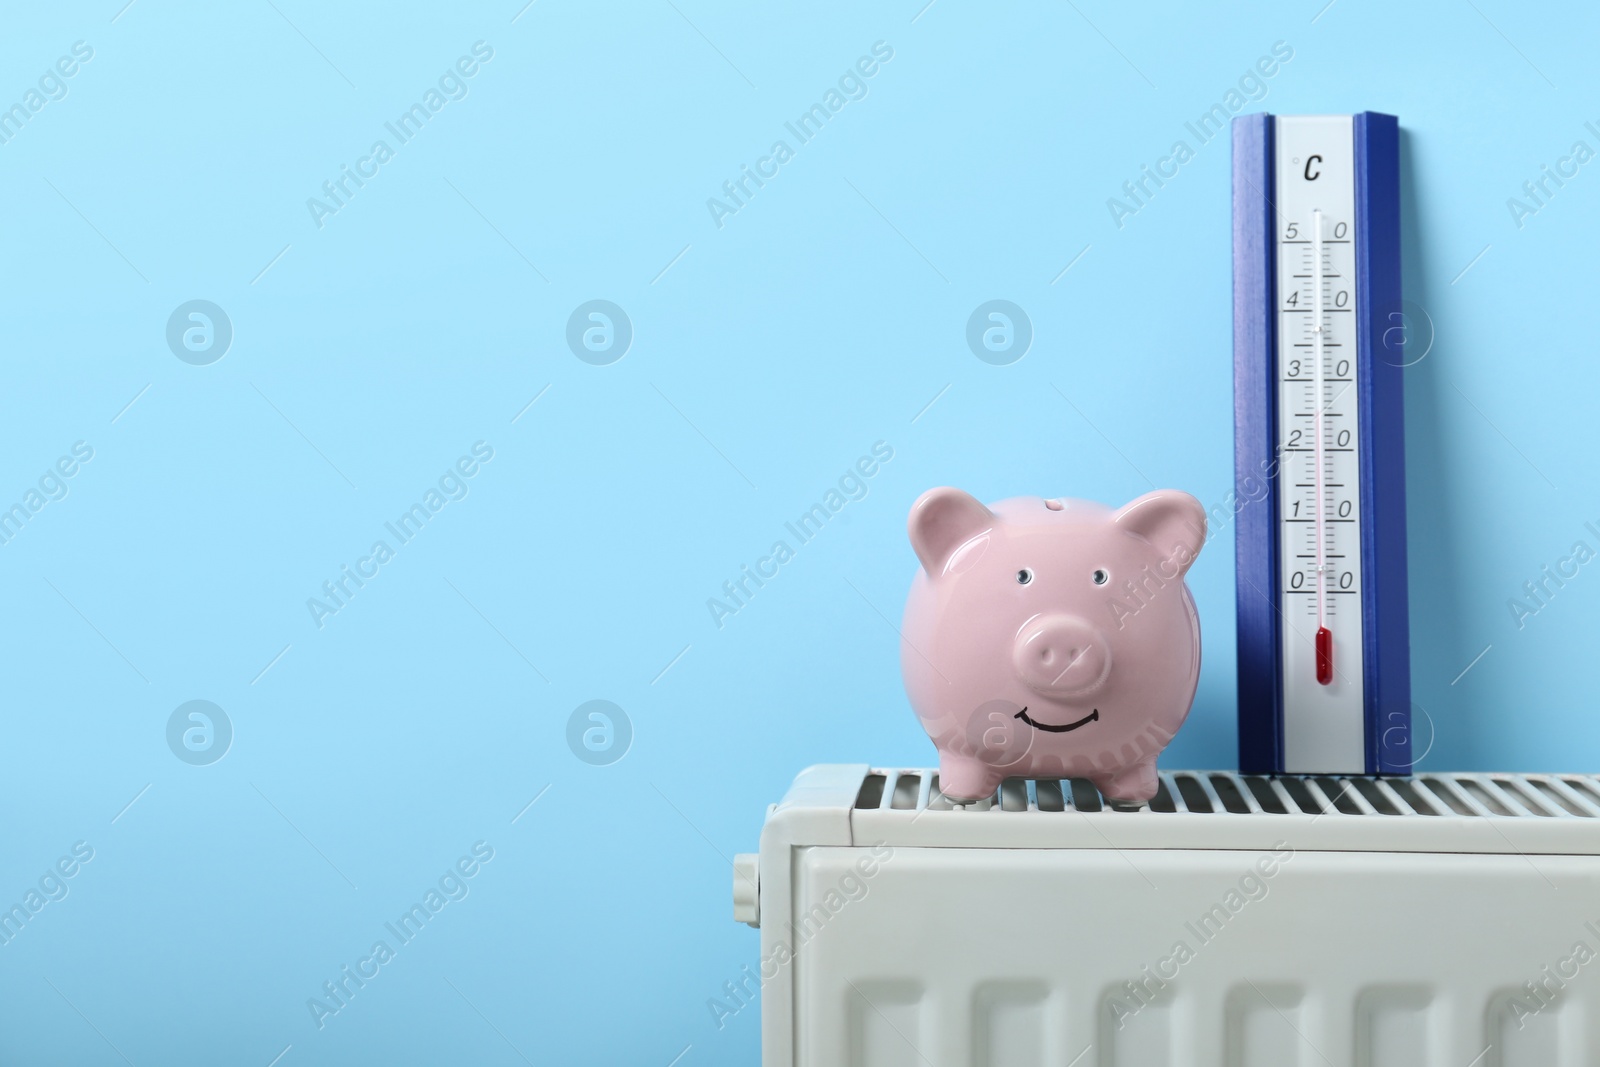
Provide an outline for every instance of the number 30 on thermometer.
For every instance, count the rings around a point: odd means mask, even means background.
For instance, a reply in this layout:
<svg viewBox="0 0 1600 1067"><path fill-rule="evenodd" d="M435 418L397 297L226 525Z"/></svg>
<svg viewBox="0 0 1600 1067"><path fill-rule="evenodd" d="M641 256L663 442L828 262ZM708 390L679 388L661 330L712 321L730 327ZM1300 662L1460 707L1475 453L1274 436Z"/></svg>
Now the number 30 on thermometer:
<svg viewBox="0 0 1600 1067"><path fill-rule="evenodd" d="M1233 239L1236 492L1240 503L1236 535L1240 761L1245 773L1406 774L1412 763L1405 520L1398 125L1395 117L1370 112L1349 116L1241 116L1233 122Z"/></svg>

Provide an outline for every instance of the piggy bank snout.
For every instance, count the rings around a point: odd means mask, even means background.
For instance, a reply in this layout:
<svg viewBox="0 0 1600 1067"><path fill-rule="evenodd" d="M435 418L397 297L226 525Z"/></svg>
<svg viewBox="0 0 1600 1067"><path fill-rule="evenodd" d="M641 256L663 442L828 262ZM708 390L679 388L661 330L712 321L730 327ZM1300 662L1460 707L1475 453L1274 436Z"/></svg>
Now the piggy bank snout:
<svg viewBox="0 0 1600 1067"><path fill-rule="evenodd" d="M1101 631L1084 620L1067 615L1049 614L1030 620L1019 633L1014 646L1013 661L1018 677L1030 688L1045 695L1080 696L1090 694L1103 686L1111 667L1111 650Z"/></svg>

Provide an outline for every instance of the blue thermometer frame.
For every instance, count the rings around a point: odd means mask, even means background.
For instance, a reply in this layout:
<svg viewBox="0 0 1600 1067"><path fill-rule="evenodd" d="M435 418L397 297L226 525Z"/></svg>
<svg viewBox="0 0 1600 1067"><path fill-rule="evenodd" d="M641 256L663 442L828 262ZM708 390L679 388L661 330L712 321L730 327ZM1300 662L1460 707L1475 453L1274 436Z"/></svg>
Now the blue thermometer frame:
<svg viewBox="0 0 1600 1067"><path fill-rule="evenodd" d="M1358 437L1361 660L1364 767L1321 765L1315 755L1286 760L1283 585L1279 538L1281 501L1278 354L1279 329L1276 116L1264 113L1233 119L1233 276L1238 705L1240 770L1248 774L1321 773L1408 775L1412 770L1403 409L1404 323L1401 308L1399 126L1395 116L1366 111L1352 116L1355 201L1354 227L1356 380L1354 387Z"/></svg>

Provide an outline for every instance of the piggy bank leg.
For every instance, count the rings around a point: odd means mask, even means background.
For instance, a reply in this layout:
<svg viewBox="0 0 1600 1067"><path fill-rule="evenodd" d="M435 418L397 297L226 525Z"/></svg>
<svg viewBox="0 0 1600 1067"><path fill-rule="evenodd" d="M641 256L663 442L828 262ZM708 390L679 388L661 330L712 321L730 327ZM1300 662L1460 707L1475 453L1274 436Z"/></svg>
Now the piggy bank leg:
<svg viewBox="0 0 1600 1067"><path fill-rule="evenodd" d="M1155 760L1151 759L1124 768L1110 775L1093 779L1097 788L1109 800L1122 803L1143 804L1151 800L1158 791L1158 783Z"/></svg>
<svg viewBox="0 0 1600 1067"><path fill-rule="evenodd" d="M1001 773L978 759L945 754L941 756L939 788L942 794L956 803L976 801L991 796L1003 777Z"/></svg>

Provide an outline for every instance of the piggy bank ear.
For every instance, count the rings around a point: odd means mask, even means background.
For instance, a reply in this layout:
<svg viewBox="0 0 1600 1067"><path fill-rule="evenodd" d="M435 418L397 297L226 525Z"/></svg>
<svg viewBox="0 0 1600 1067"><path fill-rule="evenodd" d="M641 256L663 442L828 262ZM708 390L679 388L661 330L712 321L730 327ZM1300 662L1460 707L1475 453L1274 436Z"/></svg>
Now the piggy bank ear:
<svg viewBox="0 0 1600 1067"><path fill-rule="evenodd" d="M943 573L951 557L958 548L994 525L997 518L983 504L969 494L956 488L940 487L925 492L912 507L908 521L909 539L923 567L930 577L936 577Z"/></svg>
<svg viewBox="0 0 1600 1067"><path fill-rule="evenodd" d="M1114 514L1113 521L1120 528L1143 538L1157 550L1163 561L1171 561L1180 576L1189 569L1205 541L1206 519L1204 510L1198 501L1189 494L1175 490L1157 490L1133 500Z"/></svg>

